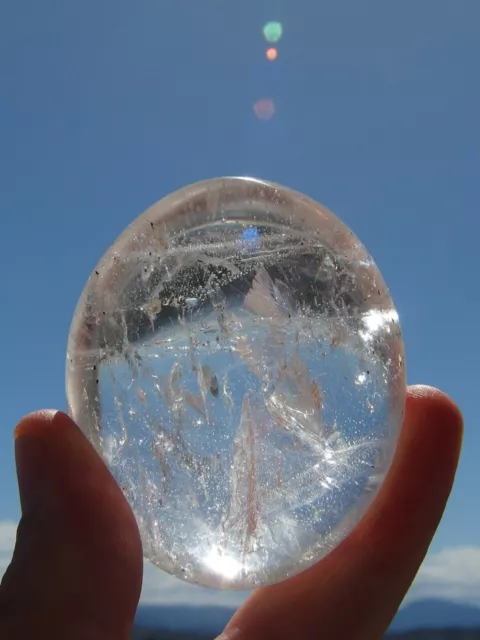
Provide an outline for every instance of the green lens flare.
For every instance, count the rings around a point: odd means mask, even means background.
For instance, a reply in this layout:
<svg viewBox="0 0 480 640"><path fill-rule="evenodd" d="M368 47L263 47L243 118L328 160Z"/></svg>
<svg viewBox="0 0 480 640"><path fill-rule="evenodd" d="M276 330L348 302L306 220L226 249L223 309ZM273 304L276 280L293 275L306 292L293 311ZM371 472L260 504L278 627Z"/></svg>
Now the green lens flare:
<svg viewBox="0 0 480 640"><path fill-rule="evenodd" d="M267 42L272 43L276 43L281 39L283 32L283 25L279 22L273 21L267 23L263 28L263 33L265 38Z"/></svg>

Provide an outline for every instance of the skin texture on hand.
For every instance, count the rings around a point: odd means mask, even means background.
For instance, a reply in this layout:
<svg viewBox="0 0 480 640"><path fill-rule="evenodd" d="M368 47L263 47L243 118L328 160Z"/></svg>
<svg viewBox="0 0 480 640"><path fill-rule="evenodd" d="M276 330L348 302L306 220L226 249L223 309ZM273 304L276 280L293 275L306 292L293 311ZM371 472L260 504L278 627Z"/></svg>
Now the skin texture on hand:
<svg viewBox="0 0 480 640"><path fill-rule="evenodd" d="M64 640L128 640L141 588L142 572L142 551L137 525L123 494L94 450L71 419L59 412L42 412L25 417L17 427L15 447L22 513L13 560L0 586L0 638ZM290 639L377 640L383 636L421 564L439 522L452 486L460 452L463 425L460 412L450 399L435 389L424 387L409 388L406 416L394 463L372 507L353 533L334 551L312 568L282 583L257 590L236 613L222 637L234 640Z"/></svg>
<svg viewBox="0 0 480 640"><path fill-rule="evenodd" d="M12 563L4 576L0 591L0 638L16 639L121 640L129 637L141 587L143 565L140 538L134 517L120 489L101 460L75 424L64 413L48 411L27 416L19 424L15 432L15 448L22 514Z"/></svg>

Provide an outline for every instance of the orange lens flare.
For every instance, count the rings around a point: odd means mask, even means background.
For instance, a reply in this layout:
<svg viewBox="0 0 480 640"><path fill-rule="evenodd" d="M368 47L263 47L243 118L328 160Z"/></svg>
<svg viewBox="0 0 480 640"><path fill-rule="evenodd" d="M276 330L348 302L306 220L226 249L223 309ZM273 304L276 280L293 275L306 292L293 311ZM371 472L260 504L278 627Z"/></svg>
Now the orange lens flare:
<svg viewBox="0 0 480 640"><path fill-rule="evenodd" d="M269 61L273 61L277 59L278 55L278 51L276 48L272 47L273 48L268 48L266 52L266 56Z"/></svg>

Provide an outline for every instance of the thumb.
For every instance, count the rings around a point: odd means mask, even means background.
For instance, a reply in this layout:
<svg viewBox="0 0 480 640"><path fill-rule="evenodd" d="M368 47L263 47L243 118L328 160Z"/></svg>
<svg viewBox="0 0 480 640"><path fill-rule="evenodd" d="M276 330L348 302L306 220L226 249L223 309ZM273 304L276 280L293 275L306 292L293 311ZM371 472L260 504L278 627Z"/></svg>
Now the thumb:
<svg viewBox="0 0 480 640"><path fill-rule="evenodd" d="M19 526L13 558L0 587L0 636L18 640L25 638L123 640L129 638L140 593L142 576L142 550L137 526L132 513L119 487L90 444L69 417L61 412L47 411L26 416L15 429L15 450L22 516Z"/></svg>

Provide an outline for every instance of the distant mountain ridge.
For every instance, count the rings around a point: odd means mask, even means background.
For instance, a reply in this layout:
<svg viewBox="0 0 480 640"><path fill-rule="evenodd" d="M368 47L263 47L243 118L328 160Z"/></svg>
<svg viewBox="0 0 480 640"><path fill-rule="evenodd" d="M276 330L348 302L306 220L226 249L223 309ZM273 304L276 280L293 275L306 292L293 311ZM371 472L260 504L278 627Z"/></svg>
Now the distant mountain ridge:
<svg viewBox="0 0 480 640"><path fill-rule="evenodd" d="M480 640L480 629L472 629L466 628L464 629L430 629L414 630L390 634L385 637L385 640ZM168 640L163 638L148 638L145 640ZM180 638L177 640L191 640L187 638Z"/></svg>
<svg viewBox="0 0 480 640"><path fill-rule="evenodd" d="M135 626L140 628L159 629L168 631L210 634L219 635L237 609L221 606L198 606L177 605L173 606L139 606L135 620Z"/></svg>
<svg viewBox="0 0 480 640"><path fill-rule="evenodd" d="M480 628L480 608L473 606L454 602L442 599L425 599L410 604L401 609L397 614L390 628L391 631L403 631L411 629L422 629L427 628L431 629L462 628Z"/></svg>
<svg viewBox="0 0 480 640"><path fill-rule="evenodd" d="M428 630L415 630L386 635L384 640L480 640L480 629L432 629ZM151 629L152 630L138 629L132 635L131 640L213 640L214 636L202 634L200 635L180 632L176 633L174 632Z"/></svg>
<svg viewBox="0 0 480 640"><path fill-rule="evenodd" d="M471 634L458 635L458 630L456 636L442 635L433 636L428 634L418 635L418 630L453 629L480 629L480 608L472 606L441 599L430 599L411 603L400 610L394 620L389 631L393 638L435 638L459 638L468 640L479 637ZM165 638L213 638L221 632L235 611L234 608L218 606L194 606L140 606L137 612L135 624L138 629L152 629L162 630L173 635L164 635ZM415 630L415 635L407 634L411 630ZM150 636L156 638L161 636Z"/></svg>

